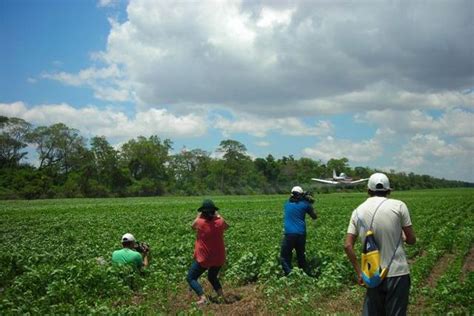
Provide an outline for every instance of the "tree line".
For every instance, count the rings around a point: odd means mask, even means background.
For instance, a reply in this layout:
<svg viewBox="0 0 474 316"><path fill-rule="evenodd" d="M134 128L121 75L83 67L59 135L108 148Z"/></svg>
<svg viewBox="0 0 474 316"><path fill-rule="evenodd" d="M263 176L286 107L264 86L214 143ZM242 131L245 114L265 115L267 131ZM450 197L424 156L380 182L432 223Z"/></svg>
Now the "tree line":
<svg viewBox="0 0 474 316"><path fill-rule="evenodd" d="M78 130L59 123L48 126L35 126L20 118L0 116L0 199L23 199L77 197L115 197L169 195L238 194L266 194L287 193L290 187L297 184L321 193L335 191L341 188L318 186L311 182L310 177L332 177L332 169L357 178L365 178L377 170L366 167L350 167L348 158L331 159L325 163L308 158L295 159L292 155L276 158L270 155L264 158L252 159L247 153L245 145L235 140L230 139L222 140L216 151L216 155L201 149L182 150L174 154L171 139L162 139L155 135L147 137L141 136L129 140L118 149L114 148L104 136L96 136L87 141ZM393 188L399 190L472 186L471 183L434 178L428 175L419 175L391 170L388 174ZM28 163L27 146L33 146L37 152L38 162L35 166ZM345 188L345 190L366 190L363 185Z"/></svg>

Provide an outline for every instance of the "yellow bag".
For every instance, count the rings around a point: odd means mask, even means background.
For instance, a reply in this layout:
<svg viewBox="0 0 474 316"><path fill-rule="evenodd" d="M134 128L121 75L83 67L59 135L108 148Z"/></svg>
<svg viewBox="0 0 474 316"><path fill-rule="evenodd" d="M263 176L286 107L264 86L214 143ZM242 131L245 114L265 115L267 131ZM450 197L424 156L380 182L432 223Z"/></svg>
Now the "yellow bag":
<svg viewBox="0 0 474 316"><path fill-rule="evenodd" d="M388 267L383 269L381 267L381 255L378 247L375 241L375 238L372 230L366 231L366 234L363 249L362 248L361 262L362 278L366 286L370 288L376 287L381 284L388 272Z"/></svg>
<svg viewBox="0 0 474 316"><path fill-rule="evenodd" d="M361 261L362 278L366 287L373 288L379 286L383 281L387 275L391 264L394 258L399 245L402 238L401 237L396 247L393 255L387 267L383 268L381 266L382 260L380 250L376 242L373 230L373 222L377 212L380 207L387 199L384 199L377 207L373 215L370 226L366 232L362 250ZM362 219L357 216L359 220L364 227L367 227Z"/></svg>

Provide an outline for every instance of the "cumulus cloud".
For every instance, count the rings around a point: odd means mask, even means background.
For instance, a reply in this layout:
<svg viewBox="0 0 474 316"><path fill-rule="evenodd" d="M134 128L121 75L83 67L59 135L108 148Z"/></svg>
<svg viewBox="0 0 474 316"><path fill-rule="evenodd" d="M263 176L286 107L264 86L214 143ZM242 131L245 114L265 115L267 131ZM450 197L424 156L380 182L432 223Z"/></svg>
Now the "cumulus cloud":
<svg viewBox="0 0 474 316"><path fill-rule="evenodd" d="M115 5L118 1L119 0L99 0L97 4L98 7L106 7Z"/></svg>
<svg viewBox="0 0 474 316"><path fill-rule="evenodd" d="M389 110L378 110L356 115L356 120L363 123L369 123L373 125L387 127L402 134L425 133L431 133L435 132L458 137L474 136L474 112L460 109L449 109L441 114L438 118L424 111L418 110L407 111Z"/></svg>
<svg viewBox="0 0 474 316"><path fill-rule="evenodd" d="M15 104L0 105L0 110L39 122L67 121L68 125L112 137L119 135L127 137L148 131L167 133L172 137L192 137L206 133L207 122L227 137L240 133L262 138L272 133L315 138L315 146L304 148L302 153L318 160L345 156L353 162L369 163L383 157L387 165L417 171L455 169L458 175L464 175L462 169L470 168L470 180L474 179L468 153L472 154L474 146L474 96L472 84L474 80L474 63L472 45L468 39L474 37L474 19L471 0L423 2L393 1L345 3L310 1L169 1L129 0L125 19L110 19L110 27L105 50L91 54L91 65L76 73L52 69L33 79L49 79L69 86L90 88L97 99L116 102L132 102L135 106L135 115L131 117L108 108L87 107L78 109L66 104L41 105L29 108ZM336 129L331 122L337 115L348 113L354 117L356 127L377 129L372 138L356 141L338 138ZM98 0L99 7L114 5L115 0ZM259 147L270 146L264 140L254 143ZM355 128L352 122L341 129ZM214 113L232 113L226 116Z"/></svg>
<svg viewBox="0 0 474 316"><path fill-rule="evenodd" d="M377 138L356 142L345 139L336 139L330 136L328 136L315 145L313 148L307 148L303 149L303 155L308 156L314 159L318 159L326 161L332 158L339 158L346 157L352 162L364 163L376 160L378 158L383 154L383 147L381 142Z"/></svg>
<svg viewBox="0 0 474 316"><path fill-rule="evenodd" d="M395 157L395 165L397 170L415 171L416 172L430 174L435 176L470 181L474 178L474 172L472 162L472 158L474 155L474 142L472 137L464 139L471 145L466 147L459 143L451 143L434 134L415 134L402 148L400 154ZM456 160L456 164L451 163Z"/></svg>
<svg viewBox="0 0 474 316"><path fill-rule="evenodd" d="M255 143L257 146L262 147L266 147L270 146L270 143L266 141L259 141Z"/></svg>
<svg viewBox="0 0 474 316"><path fill-rule="evenodd" d="M264 137L271 132L278 132L284 135L299 136L318 136L331 134L333 130L333 126L331 122L323 120L319 120L312 125L307 125L300 119L294 117L280 118L266 118L243 114L232 120L217 115L214 126L222 131L225 136L229 136L236 133L246 133L258 137Z"/></svg>
<svg viewBox="0 0 474 316"><path fill-rule="evenodd" d="M131 0L127 8L127 20L123 22L112 20L106 50L97 55L108 66L103 69L87 69L81 74L57 73L48 77L73 85L89 74L97 77L115 67L123 71L124 89L116 99L124 99L124 95L134 95L142 106L180 105L186 103L213 104L249 113L276 116L337 113L385 108L403 108L408 110L421 107L442 109L473 106L472 96L460 92L471 88L474 75L474 60L472 56L472 44L466 39L474 37L474 23L472 5L468 0L426 3L422 2L377 2L336 4L310 1L287 2L277 1L214 1L182 2ZM104 98L104 94L96 93L97 98ZM112 88L117 89L116 84L112 81ZM105 5L111 1L100 1Z"/></svg>
<svg viewBox="0 0 474 316"><path fill-rule="evenodd" d="M64 72L42 73L41 77L47 79L58 81L66 85L73 86L84 86L89 87L94 91L94 95L97 99L111 101L117 101L122 102L132 100L132 90L128 88L128 84L124 77L124 73L117 65L113 64L109 66L100 68L92 67L81 70L79 73L75 74Z"/></svg>
<svg viewBox="0 0 474 316"><path fill-rule="evenodd" d="M22 118L29 122L39 125L48 125L60 122L90 135L100 135L117 139L132 138L140 135L147 136L155 134L172 138L191 137L195 137L202 136L207 130L206 117L191 114L181 116L177 116L164 109L151 109L141 112L137 112L133 118L129 118L124 112L117 111L110 108L105 109L101 109L91 106L80 108L76 108L64 103L62 104L53 104L39 105L32 107L28 107L22 101L9 104L0 104L0 114L6 116Z"/></svg>

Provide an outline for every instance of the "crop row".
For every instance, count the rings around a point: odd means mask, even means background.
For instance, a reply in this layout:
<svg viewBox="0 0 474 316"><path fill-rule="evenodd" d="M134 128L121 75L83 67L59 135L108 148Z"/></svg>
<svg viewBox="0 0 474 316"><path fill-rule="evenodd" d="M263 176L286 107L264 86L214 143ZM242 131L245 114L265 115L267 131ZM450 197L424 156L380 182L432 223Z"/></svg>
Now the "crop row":
<svg viewBox="0 0 474 316"><path fill-rule="evenodd" d="M184 278L192 259L194 234L189 227L201 198L162 198L75 200L0 202L3 209L0 232L4 239L0 247L0 314L19 313L76 313L147 313L175 311L174 301L187 292ZM226 233L227 263L221 272L224 288L236 288L249 283L257 285L263 294L267 309L277 313L314 310L321 298L336 297L345 289L354 287L354 273L344 254L342 247L351 211L366 198L364 194L343 194L319 195L316 202L319 218L316 222L308 221L307 257L313 278L296 269L289 278L283 278L278 259L282 230L282 206L286 196L218 197L214 199L231 227ZM472 273L468 273L460 284L458 269L473 243L473 214L474 200L470 190L447 190L396 193L395 197L405 200L410 209L415 230L419 239L418 245L407 249L411 261L414 293L423 296L424 281L438 261L445 253L456 253L454 264L440 280L432 295L443 302L432 308L437 311L465 310L444 297L444 293L458 293L461 285L460 301L465 302L472 287ZM131 232L140 240L146 241L152 246L152 264L143 276L111 266L110 259L112 251L120 247L119 238L125 232ZM459 283L449 283L452 277L456 277ZM140 297L140 304L136 304L133 297Z"/></svg>

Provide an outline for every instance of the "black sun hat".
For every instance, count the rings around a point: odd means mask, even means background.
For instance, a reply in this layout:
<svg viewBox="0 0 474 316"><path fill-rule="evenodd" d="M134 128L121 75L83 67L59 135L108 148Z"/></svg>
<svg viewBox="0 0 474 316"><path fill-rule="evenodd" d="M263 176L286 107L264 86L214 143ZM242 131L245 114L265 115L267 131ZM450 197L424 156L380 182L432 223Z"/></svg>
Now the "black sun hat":
<svg viewBox="0 0 474 316"><path fill-rule="evenodd" d="M219 208L215 206L214 202L213 201L209 199L205 199L202 203L201 207L198 208L198 211L201 212L205 211L218 210Z"/></svg>

